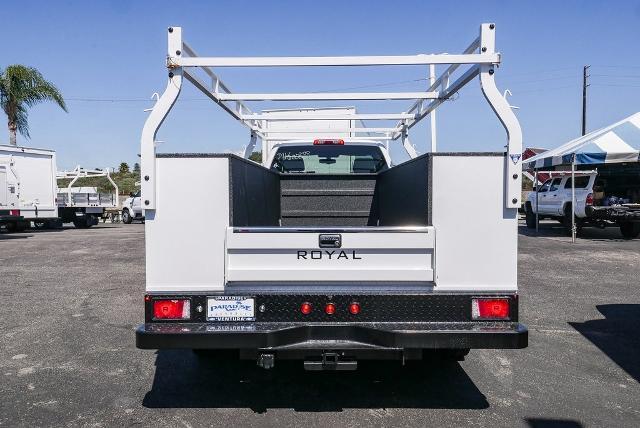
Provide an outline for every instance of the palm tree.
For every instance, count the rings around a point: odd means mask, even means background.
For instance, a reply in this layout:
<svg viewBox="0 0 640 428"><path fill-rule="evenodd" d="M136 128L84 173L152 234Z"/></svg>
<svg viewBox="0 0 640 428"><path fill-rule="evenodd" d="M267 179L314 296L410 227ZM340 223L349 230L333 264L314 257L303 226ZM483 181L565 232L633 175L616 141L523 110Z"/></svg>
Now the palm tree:
<svg viewBox="0 0 640 428"><path fill-rule="evenodd" d="M66 113L67 109L63 97L55 86L46 80L39 71L34 68L21 65L11 65L0 71L0 105L8 117L9 141L11 145L16 145L16 132L19 131L21 135L29 138L28 109L36 104L45 101L55 101Z"/></svg>

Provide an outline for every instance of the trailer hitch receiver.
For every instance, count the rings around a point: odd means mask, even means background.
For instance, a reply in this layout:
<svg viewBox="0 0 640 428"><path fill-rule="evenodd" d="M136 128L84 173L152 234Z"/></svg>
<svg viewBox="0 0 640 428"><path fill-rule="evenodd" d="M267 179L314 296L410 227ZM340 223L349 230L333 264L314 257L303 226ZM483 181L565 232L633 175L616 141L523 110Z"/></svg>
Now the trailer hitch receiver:
<svg viewBox="0 0 640 428"><path fill-rule="evenodd" d="M304 369L309 371L332 370L357 370L357 360L346 360L342 358L338 352L323 352L320 360L304 360Z"/></svg>

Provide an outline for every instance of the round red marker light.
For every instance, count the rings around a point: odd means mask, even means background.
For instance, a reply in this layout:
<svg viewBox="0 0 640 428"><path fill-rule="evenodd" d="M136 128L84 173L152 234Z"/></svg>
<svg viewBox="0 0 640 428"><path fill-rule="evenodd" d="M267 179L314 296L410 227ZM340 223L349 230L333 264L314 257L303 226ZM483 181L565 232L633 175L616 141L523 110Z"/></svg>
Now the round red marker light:
<svg viewBox="0 0 640 428"><path fill-rule="evenodd" d="M326 314L331 315L332 315L335 313L336 309L335 305L332 303L328 303L325 308L325 310Z"/></svg>
<svg viewBox="0 0 640 428"><path fill-rule="evenodd" d="M312 306L310 303L306 302L301 304L300 311L303 313L301 314L307 315L311 313L312 311Z"/></svg>
<svg viewBox="0 0 640 428"><path fill-rule="evenodd" d="M360 307L359 303L355 302L354 302L349 305L349 312L353 315L357 315L360 311Z"/></svg>

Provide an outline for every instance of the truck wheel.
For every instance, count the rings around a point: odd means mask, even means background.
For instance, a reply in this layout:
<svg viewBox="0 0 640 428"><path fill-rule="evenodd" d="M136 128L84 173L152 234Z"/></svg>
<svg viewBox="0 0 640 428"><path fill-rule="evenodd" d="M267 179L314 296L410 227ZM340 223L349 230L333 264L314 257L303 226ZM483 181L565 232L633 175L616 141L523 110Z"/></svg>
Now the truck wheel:
<svg viewBox="0 0 640 428"><path fill-rule="evenodd" d="M34 227L36 229L42 230L45 229L49 229L49 225L48 221L43 220L33 221Z"/></svg>
<svg viewBox="0 0 640 428"><path fill-rule="evenodd" d="M430 363L434 361L448 362L463 361L470 351L470 349L466 348L460 349L447 349L427 350L423 350L423 356L422 361L416 361L422 364L426 363Z"/></svg>
<svg viewBox="0 0 640 428"><path fill-rule="evenodd" d="M74 218L73 223L76 228L81 229L89 228L92 224L91 222L91 218L86 216L81 216L83 217L78 217Z"/></svg>
<svg viewBox="0 0 640 428"><path fill-rule="evenodd" d="M133 219L128 209L123 209L122 212L122 222L126 224L131 224Z"/></svg>
<svg viewBox="0 0 640 428"><path fill-rule="evenodd" d="M526 226L531 229L534 229L536 226L536 217L532 210L531 204L528 201L525 206L525 210Z"/></svg>
<svg viewBox="0 0 640 428"><path fill-rule="evenodd" d="M632 239L637 238L640 234L640 223L629 222L625 222L620 224L620 230L622 235L624 239Z"/></svg>

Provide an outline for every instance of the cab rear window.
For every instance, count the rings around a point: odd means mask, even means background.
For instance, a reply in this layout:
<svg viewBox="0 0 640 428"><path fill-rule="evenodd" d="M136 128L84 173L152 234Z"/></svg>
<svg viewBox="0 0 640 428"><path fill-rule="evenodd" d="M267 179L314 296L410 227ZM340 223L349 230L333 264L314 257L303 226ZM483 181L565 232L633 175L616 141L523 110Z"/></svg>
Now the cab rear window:
<svg viewBox="0 0 640 428"><path fill-rule="evenodd" d="M355 174L380 172L388 167L381 151L377 146L338 145L292 145L278 148L271 166L272 169L281 173L305 173L328 174Z"/></svg>

